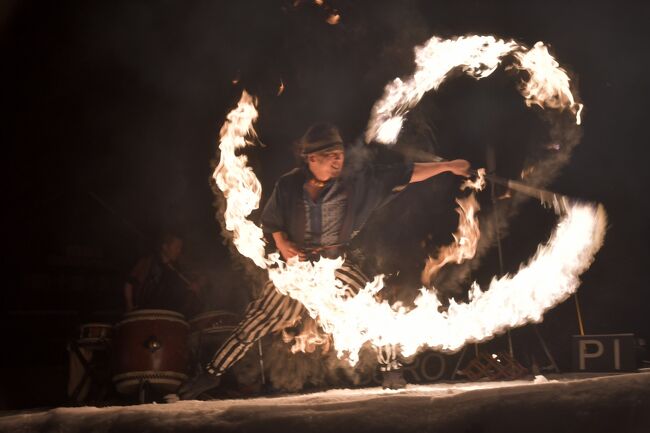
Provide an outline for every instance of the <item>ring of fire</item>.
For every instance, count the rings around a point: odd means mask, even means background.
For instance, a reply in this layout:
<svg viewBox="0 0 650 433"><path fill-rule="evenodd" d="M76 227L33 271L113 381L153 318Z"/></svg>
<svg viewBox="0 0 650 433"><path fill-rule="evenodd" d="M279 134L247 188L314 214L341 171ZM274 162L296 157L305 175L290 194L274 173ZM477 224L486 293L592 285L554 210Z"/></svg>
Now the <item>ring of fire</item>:
<svg viewBox="0 0 650 433"><path fill-rule="evenodd" d="M411 310L377 301L374 295L383 288L382 277L378 276L354 297L346 298L343 284L334 278L334 271L342 264L342 258L314 262L282 261L277 253L265 256L262 230L247 218L260 204L261 186L244 155L237 155L237 150L253 143L246 139L255 135L253 125L258 116L255 99L244 91L237 107L230 112L220 132L220 161L212 177L226 198L225 224L238 251L269 272L269 276L280 292L297 299L332 337L338 355L356 363L360 349L367 342L377 346L388 344L399 345L403 355L410 356L423 346L446 351L456 351L466 343L484 341L512 327L542 320L543 313L564 300L578 289L580 274L588 269L604 239L607 218L602 206L590 203L564 203L565 211L546 244L540 246L535 256L514 275L493 279L487 292L472 284L469 303L451 302L447 312L438 312L440 303L434 293L422 288ZM488 36L470 36L451 40L433 38L416 50L416 73L406 81L397 79L387 85L384 95L374 106L366 135L367 140L395 143L404 116L426 92L439 86L452 68L460 67L478 80L493 72L506 54L513 54L516 67L526 68L531 78L520 88L527 104L561 110L570 109L579 125L582 104L576 103L569 87L569 79L540 41L530 50L512 41L506 42Z"/></svg>

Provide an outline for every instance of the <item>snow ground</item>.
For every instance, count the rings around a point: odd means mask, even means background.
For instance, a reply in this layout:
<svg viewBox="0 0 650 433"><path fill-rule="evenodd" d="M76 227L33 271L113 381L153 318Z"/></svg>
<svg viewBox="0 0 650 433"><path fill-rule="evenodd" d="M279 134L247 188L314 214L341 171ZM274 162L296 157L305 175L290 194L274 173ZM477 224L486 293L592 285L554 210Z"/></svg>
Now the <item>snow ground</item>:
<svg viewBox="0 0 650 433"><path fill-rule="evenodd" d="M104 407L57 408L50 410L0 414L0 432L48 432L67 433L86 432L119 433L170 432L337 432L465 432L470 433L507 432L650 432L650 371L595 377L563 376L504 382L440 383L429 385L411 385L400 391L386 391L379 388L332 390L318 393L237 400L194 401L121 407Z"/></svg>

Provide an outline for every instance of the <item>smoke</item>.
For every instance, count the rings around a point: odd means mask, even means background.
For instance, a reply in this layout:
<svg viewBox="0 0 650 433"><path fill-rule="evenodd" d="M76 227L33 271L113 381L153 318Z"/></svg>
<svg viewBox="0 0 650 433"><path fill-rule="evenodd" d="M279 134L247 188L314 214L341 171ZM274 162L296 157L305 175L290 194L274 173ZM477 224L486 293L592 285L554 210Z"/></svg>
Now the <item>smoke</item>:
<svg viewBox="0 0 650 433"><path fill-rule="evenodd" d="M507 236L510 222L520 213L521 205L531 197L513 191L511 197L506 200L498 200L487 211L483 210L479 217L481 228L481 237L478 244L475 257L471 260L455 266L445 268L433 279L432 284L441 293L448 297L463 293L466 289L474 271L480 267L481 261L489 252L493 251L497 241L497 232L501 239ZM569 161L573 150L579 143L582 137L582 131L572 115L566 112L542 111L544 122L550 127L550 141L546 157L536 157L532 155L527 157L524 164L527 174L524 182L534 187L543 188L551 184L557 177ZM577 96L575 89L573 93Z"/></svg>
<svg viewBox="0 0 650 433"><path fill-rule="evenodd" d="M352 367L347 361L338 359L334 349L325 350L323 346L316 347L314 351L306 353L302 352L292 353L289 344L285 343L279 334L275 334L261 340L264 371L264 377L269 387L277 391L294 392L331 387L345 387L369 385L377 382L377 360L375 350L367 344L360 353L360 359L356 366ZM242 360L233 367L233 372L240 387L256 388L261 386L261 371L260 354L256 343Z"/></svg>

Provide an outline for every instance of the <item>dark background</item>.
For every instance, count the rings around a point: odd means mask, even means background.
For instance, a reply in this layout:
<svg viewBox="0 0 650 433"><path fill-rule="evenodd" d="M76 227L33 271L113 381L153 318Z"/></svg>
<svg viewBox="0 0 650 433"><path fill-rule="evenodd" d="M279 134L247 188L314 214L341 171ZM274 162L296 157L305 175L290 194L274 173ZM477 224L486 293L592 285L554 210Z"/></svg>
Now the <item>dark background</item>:
<svg viewBox="0 0 650 433"><path fill-rule="evenodd" d="M650 337L648 282L647 124L649 7L642 2L331 1L320 7L308 1L127 1L4 1L0 7L1 69L3 117L2 140L9 152L5 167L5 279L1 297L3 340L1 408L64 403L67 343L81 322L117 320L122 309L121 288L124 276L138 256L149 249L156 234L167 228L181 229L186 241L185 263L211 276L207 308L241 311L252 289L222 243L209 182L220 127L244 87L260 98L258 131L264 146L250 152L251 161L267 195L277 177L294 165L292 143L312 123L323 119L339 124L348 142L361 137L372 106L389 80L413 72L412 48L434 35L492 34L531 45L540 40L548 43L561 64L572 72L584 106L584 136L567 166L548 188L575 197L604 204L611 222L605 243L579 291L587 333L629 332ZM545 131L531 110L526 109L511 80L499 72L481 82L460 78L442 87L440 95L426 96L412 116L432 129L431 144L444 158L467 157L476 167L484 165L484 143L496 145L499 175L515 178ZM405 196L371 223L376 248L388 273L403 269L406 281L415 281L427 251L419 242L426 236L443 243L456 224L452 204L454 180L444 176ZM504 245L507 270L514 271L547 235L555 218L531 200L512 223ZM578 332L574 305L571 299L548 313L540 329L565 370L570 367L569 336ZM481 275L493 275L494 254L487 257ZM336 10L342 18L336 26L325 21ZM431 210L420 205L431 195ZM521 329L521 340L535 344ZM286 89L278 97L280 82Z"/></svg>

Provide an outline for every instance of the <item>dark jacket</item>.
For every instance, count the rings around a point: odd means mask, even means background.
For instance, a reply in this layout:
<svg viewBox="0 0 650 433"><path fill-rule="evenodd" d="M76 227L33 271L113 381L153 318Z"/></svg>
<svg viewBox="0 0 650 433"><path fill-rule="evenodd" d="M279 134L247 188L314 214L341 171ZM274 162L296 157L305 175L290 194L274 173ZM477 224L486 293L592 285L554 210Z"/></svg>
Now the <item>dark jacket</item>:
<svg viewBox="0 0 650 433"><path fill-rule="evenodd" d="M339 178L335 182L341 182L347 195L347 204L345 213L341 222L342 226L339 240L339 244L347 244L361 229L374 210L384 204L391 195L394 188L408 184L412 174L413 164L396 164L394 165L369 165L364 169L352 174ZM285 174L278 180L262 214L262 226L266 234L281 231L287 233L289 239L300 247L304 246L305 220L305 208L303 200L303 187L309 175L308 168L297 168Z"/></svg>

